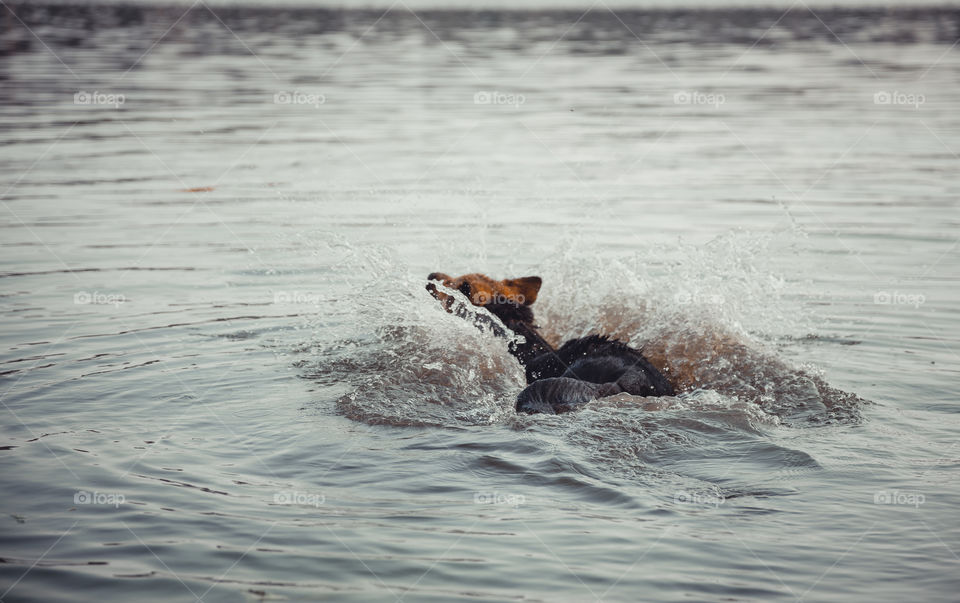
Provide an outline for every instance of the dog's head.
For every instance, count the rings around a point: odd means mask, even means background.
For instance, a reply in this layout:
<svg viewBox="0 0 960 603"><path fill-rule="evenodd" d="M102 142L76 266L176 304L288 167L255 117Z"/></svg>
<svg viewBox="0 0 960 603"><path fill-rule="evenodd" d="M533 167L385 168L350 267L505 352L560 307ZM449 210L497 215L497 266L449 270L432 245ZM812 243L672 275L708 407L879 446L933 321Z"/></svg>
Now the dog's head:
<svg viewBox="0 0 960 603"><path fill-rule="evenodd" d="M454 277L441 273L431 273L428 278L427 290L444 305L448 311L454 312L455 298L437 286L437 281L448 289L460 291L474 306L485 308L502 320L506 326L516 331L520 323L531 326L534 318L529 306L535 302L542 283L541 278L535 276L511 279L495 280L485 275L477 273Z"/></svg>
<svg viewBox="0 0 960 603"><path fill-rule="evenodd" d="M477 314L471 311L469 306L443 290L456 290L463 294L472 306L482 307L498 319L508 330L521 337L510 342L508 349L527 370L527 381L535 379L528 365L531 361L547 352L554 351L550 344L539 335L530 306L535 302L542 282L541 278L535 276L502 280L498 281L481 274L469 274L454 278L442 273L433 273L428 276L427 290L442 303L447 311L472 321L474 325L483 330L488 329L498 336L509 337L509 333L486 313Z"/></svg>
<svg viewBox="0 0 960 603"><path fill-rule="evenodd" d="M473 305L482 307L494 304L512 304L522 306L528 306L534 303L542 283L540 277L527 277L497 281L485 275L476 273L455 277L436 272L428 275L428 281L438 281L448 288L460 291L470 300ZM449 296L438 289L434 283L428 283L427 288L436 298L445 303Z"/></svg>

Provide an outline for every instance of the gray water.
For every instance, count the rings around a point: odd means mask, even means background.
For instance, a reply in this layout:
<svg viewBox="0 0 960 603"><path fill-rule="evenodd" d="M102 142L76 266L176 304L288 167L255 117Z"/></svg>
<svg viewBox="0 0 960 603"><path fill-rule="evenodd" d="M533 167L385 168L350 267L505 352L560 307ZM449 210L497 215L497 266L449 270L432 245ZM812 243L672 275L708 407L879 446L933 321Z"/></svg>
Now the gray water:
<svg viewBox="0 0 960 603"><path fill-rule="evenodd" d="M958 591L958 266L960 12L954 9L631 10L484 12L221 8L49 7L30 2L1 8L2 198L0 600L265 600L950 601ZM759 403L711 387L656 401L619 397L568 416L516 416L511 407L524 377L503 342L442 311L423 288L431 271L544 278L535 312L552 341L603 331L640 346L657 328L734 333L763 354L846 393L819 412L797 413L794 390Z"/></svg>

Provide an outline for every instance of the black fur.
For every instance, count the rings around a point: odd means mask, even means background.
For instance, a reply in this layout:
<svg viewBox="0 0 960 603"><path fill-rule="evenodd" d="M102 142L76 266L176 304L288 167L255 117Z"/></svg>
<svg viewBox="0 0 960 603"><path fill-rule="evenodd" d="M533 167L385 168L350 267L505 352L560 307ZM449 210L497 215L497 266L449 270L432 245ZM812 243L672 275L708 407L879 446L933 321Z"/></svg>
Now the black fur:
<svg viewBox="0 0 960 603"><path fill-rule="evenodd" d="M667 379L637 350L620 341L601 335L593 335L568 341L555 351L537 332L530 307L507 303L485 306L509 328L525 339L522 345L511 344L511 351L525 368L528 387L518 396L516 407L517 412L558 414L578 409L593 399L622 392L640 396L661 396L674 395L673 388Z"/></svg>
<svg viewBox="0 0 960 603"><path fill-rule="evenodd" d="M531 414L535 413L558 414L578 410L584 405L595 399L619 393L624 391L613 383L596 384L571 378L562 377L543 379L531 384L518 395L516 406L516 411Z"/></svg>
<svg viewBox="0 0 960 603"><path fill-rule="evenodd" d="M502 321L506 327L525 339L522 343L510 342L510 351L517 359L524 367L541 355L553 353L553 347L540 336L534 323L534 318L532 310L528 306L509 303L489 304L484 306ZM528 383L532 382L528 375Z"/></svg>
<svg viewBox="0 0 960 603"><path fill-rule="evenodd" d="M540 355L526 365L528 383L544 378L563 376L596 383L614 382L635 373L635 377L631 379L632 385L624 390L631 394L649 396L674 395L673 388L663 375L637 350L620 341L601 335L592 335L587 337L567 341L556 352Z"/></svg>

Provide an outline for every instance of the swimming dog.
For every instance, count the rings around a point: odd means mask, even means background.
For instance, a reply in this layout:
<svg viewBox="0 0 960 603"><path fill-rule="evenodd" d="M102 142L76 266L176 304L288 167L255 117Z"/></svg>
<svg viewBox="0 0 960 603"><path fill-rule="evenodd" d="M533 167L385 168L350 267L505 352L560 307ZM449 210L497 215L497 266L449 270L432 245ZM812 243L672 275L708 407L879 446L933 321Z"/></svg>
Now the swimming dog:
<svg viewBox="0 0 960 603"><path fill-rule="evenodd" d="M436 285L460 292L475 306L484 308L499 319L503 326L515 335L508 348L524 369L528 385L517 397L516 408L517 412L557 414L572 411L595 399L620 393L642 396L668 396L676 394L674 388L668 380L641 352L620 341L601 335L593 335L568 341L556 349L540 335L530 307L536 300L543 280L534 276L498 281L481 274L469 274L454 278L440 272L428 275L427 290L449 310L463 317L473 316L475 326L491 329L498 336L510 336L504 329L485 316L472 313L452 296Z"/></svg>

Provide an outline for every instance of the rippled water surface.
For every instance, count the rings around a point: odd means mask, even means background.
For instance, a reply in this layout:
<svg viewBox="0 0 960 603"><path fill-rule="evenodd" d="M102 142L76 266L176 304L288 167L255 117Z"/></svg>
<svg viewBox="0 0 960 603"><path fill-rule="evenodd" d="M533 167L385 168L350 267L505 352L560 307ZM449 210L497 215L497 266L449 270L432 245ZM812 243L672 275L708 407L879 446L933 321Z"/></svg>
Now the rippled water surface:
<svg viewBox="0 0 960 603"><path fill-rule="evenodd" d="M44 5L32 2L2 6L0 220L1 600L478 600L583 601L956 600L960 560L958 411L958 154L960 150L960 12L954 9L683 10L481 11L348 10ZM674 399L607 398L569 416L517 416L512 409L524 375L501 341L442 311L424 289L425 275L435 271L544 278L534 311L552 342L601 331L640 345L659 334L731 333L753 350L747 357L717 359L712 380Z"/></svg>

